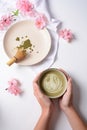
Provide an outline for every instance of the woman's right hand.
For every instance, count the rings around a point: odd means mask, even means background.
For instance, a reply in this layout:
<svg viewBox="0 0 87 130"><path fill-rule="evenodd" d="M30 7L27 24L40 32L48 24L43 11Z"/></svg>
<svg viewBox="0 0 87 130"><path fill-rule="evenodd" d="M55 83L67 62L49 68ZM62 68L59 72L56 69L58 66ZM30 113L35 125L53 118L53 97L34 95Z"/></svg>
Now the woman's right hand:
<svg viewBox="0 0 87 130"><path fill-rule="evenodd" d="M34 80L33 83L34 94L38 101L42 109L42 112L47 113L45 112L51 111L52 107L53 109L53 104L51 100L48 98L50 97L48 97L42 93L38 84L38 80L40 75L39 73Z"/></svg>

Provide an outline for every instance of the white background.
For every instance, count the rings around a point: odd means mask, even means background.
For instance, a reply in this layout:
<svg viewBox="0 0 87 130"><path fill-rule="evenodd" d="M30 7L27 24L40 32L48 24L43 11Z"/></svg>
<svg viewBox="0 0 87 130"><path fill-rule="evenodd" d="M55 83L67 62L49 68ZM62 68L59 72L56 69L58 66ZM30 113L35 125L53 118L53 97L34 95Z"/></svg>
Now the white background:
<svg viewBox="0 0 87 130"><path fill-rule="evenodd" d="M68 43L62 39L59 40L59 48L57 57L55 62L53 66L51 67L57 67L65 69L71 76L73 79L73 89L74 103L77 110L85 120L86 122L87 120L87 74L87 23L87 0L48 0L47 3L51 13L54 17L61 20L62 21L61 28L66 28L71 29L75 36L74 40L70 43ZM19 66L15 64L13 65L9 68L6 64L6 62L8 59L4 52L3 47L1 42L0 44L0 130L33 130L34 127L40 115L40 111L41 111L40 107L36 99L33 94L32 82L35 76L35 72L31 70L28 66L26 67ZM7 82L12 78L17 78L21 83L21 87L24 91L23 95L19 96L15 96L8 93L5 89L8 85ZM71 130L71 128L64 114L59 109L59 113L54 128L56 130Z"/></svg>

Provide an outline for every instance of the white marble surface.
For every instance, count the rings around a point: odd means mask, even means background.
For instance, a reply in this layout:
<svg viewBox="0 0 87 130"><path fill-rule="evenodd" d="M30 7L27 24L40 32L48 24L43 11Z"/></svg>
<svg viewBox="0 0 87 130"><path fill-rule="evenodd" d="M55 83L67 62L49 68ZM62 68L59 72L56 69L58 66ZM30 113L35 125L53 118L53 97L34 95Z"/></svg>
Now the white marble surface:
<svg viewBox="0 0 87 130"><path fill-rule="evenodd" d="M62 28L70 28L75 35L75 40L70 44L69 44L65 41L61 39L59 45L59 50L56 61L52 67L59 67L63 68L72 76L74 85L73 84L74 92L74 103L77 109L81 114L87 122L87 100L86 102L87 96L87 80L86 76L87 72L87 35L87 1L85 0L72 0L74 1L68 0L48 0L48 8L50 9L52 16L61 20L62 22ZM40 113L40 107L36 99L33 94L32 81L36 74L27 66L25 67L19 66L15 64L10 67L10 69L6 64L6 60L7 62L8 58L4 52L2 42L0 42L0 130L33 130L34 127L39 117ZM8 93L5 89L7 87L7 83L11 78L15 78L19 79L21 83L21 87L24 91L23 95L21 97L19 96L16 97ZM56 130L71 130L71 128L64 114L65 113L60 112L54 128ZM0 0L0 5L1 3L2 0Z"/></svg>

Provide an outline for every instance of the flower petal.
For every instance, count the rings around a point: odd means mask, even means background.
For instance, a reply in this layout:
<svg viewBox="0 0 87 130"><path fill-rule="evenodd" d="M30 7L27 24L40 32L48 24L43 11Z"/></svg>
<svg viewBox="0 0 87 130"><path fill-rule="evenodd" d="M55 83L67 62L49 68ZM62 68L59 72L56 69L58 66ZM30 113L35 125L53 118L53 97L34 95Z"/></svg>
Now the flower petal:
<svg viewBox="0 0 87 130"><path fill-rule="evenodd" d="M72 30L65 29L64 30L60 30L59 32L59 36L64 39L68 41L69 42L72 40L73 36L72 32L70 31Z"/></svg>

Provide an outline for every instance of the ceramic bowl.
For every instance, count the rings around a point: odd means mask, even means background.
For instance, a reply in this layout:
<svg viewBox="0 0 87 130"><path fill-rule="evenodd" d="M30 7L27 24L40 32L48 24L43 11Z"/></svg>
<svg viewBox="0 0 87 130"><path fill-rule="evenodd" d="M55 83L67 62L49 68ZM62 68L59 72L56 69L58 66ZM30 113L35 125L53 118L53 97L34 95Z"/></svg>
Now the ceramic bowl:
<svg viewBox="0 0 87 130"><path fill-rule="evenodd" d="M51 68L46 70L45 70L42 72L38 81L39 86L42 92L50 98L57 98L62 96L65 92L67 88L67 79L64 73L59 70L55 68Z"/></svg>

